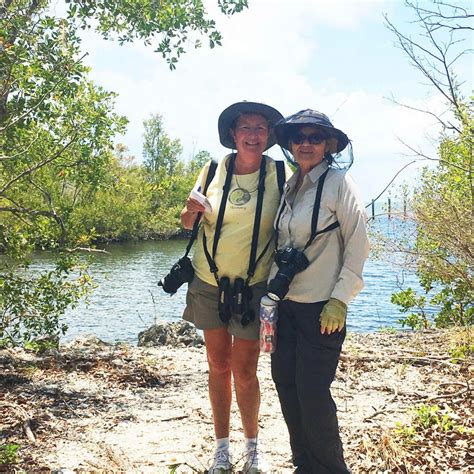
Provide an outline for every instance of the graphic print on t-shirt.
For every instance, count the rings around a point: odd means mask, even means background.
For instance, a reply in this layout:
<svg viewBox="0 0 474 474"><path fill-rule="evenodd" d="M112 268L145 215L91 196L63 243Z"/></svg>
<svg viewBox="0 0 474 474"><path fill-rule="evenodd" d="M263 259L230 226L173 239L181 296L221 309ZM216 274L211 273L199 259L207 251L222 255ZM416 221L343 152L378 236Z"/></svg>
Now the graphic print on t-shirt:
<svg viewBox="0 0 474 474"><path fill-rule="evenodd" d="M233 205L238 206L242 206L246 204L250 201L251 197L251 196L250 192L245 189L238 187L231 191L229 195L229 202Z"/></svg>

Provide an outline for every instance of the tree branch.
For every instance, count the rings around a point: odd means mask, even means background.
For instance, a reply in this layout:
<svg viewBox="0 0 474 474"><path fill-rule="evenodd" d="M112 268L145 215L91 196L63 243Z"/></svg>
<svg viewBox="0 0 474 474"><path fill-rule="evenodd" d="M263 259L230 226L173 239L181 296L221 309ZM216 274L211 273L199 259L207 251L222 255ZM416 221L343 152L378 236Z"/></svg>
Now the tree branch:
<svg viewBox="0 0 474 474"><path fill-rule="evenodd" d="M76 139L78 135L74 135L68 143L63 146L60 150L46 159L32 167L27 169L11 180L0 189L0 196L2 196L9 187L19 180L30 174L51 162L58 158Z"/></svg>
<svg viewBox="0 0 474 474"><path fill-rule="evenodd" d="M403 166L393 177L390 181L380 193L373 199L371 201L366 207L367 208L372 205L372 202L374 202L378 200L384 193L395 180L399 174L403 171L409 166L419 161L420 160L414 160L409 163Z"/></svg>
<svg viewBox="0 0 474 474"><path fill-rule="evenodd" d="M445 122L436 114L430 111L421 109L399 102L395 99L393 97L391 98L386 98L395 104L411 110L427 114L433 117L440 123L443 128L453 130L460 132L460 130L455 126L450 123L449 124Z"/></svg>
<svg viewBox="0 0 474 474"><path fill-rule="evenodd" d="M50 211L42 210L38 210L24 207L0 206L0 212L9 212L15 214L25 214L33 216L39 216L54 217L53 213Z"/></svg>
<svg viewBox="0 0 474 474"><path fill-rule="evenodd" d="M5 160L11 160L16 158L28 152L31 148L38 140L40 138L39 133L36 138L32 140L28 146L23 150L19 152L14 155L10 156L0 156L0 161Z"/></svg>
<svg viewBox="0 0 474 474"><path fill-rule="evenodd" d="M51 194L32 180L30 176L29 182L35 187L44 195L48 202L52 215L54 219L61 228L61 235L59 241L60 246L63 246L66 239L67 232L62 219L57 213L55 208L53 204Z"/></svg>
<svg viewBox="0 0 474 474"><path fill-rule="evenodd" d="M60 78L54 83L52 87L48 90L39 98L37 103L33 106L24 112L19 116L13 119L9 122L3 127L0 127L0 132L4 132L11 127L26 117L37 109L43 103L46 98L50 96L53 91L63 82L67 75L67 72L64 72ZM80 63L84 57L88 56L88 53L83 54L78 60L73 63L73 67L74 66Z"/></svg>
<svg viewBox="0 0 474 474"><path fill-rule="evenodd" d="M469 170L459 166L455 164L439 158L436 158L430 157L422 153L421 151L417 150L402 140L401 138L397 137L398 141L415 153L416 156L420 156L421 157L425 160L434 161L436 161L460 170L467 173Z"/></svg>
<svg viewBox="0 0 474 474"><path fill-rule="evenodd" d="M413 39L405 35L394 26L389 20L387 15L384 15L387 27L394 33L402 50L407 54L412 63L446 99L450 103L455 107L456 111L460 112L460 108L455 85L451 74L448 67L462 55L458 55L453 61L448 61L447 56L450 47L457 43L452 37L445 47L442 49L440 43L434 38L432 25L423 16L420 12L418 6L406 0L405 4L414 10L418 18L417 22L422 24L427 38L432 46L438 53L436 53ZM426 57L418 57L416 50L424 53ZM439 76L445 78L447 82L444 85ZM441 64L441 71L437 68L436 63ZM429 58L433 59L435 63L430 62Z"/></svg>
<svg viewBox="0 0 474 474"><path fill-rule="evenodd" d="M10 6L12 4L13 0L3 0L2 5L0 5L0 17L2 17L5 15L7 10Z"/></svg>

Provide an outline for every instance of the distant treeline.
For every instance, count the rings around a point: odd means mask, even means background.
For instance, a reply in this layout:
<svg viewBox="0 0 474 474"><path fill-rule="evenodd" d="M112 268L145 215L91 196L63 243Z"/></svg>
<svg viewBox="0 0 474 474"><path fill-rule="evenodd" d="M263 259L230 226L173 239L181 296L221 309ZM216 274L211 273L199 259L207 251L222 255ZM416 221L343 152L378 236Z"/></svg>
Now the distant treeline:
<svg viewBox="0 0 474 474"><path fill-rule="evenodd" d="M211 157L207 151L200 151L187 163L181 158L182 148L179 140L171 140L164 130L161 116L156 115L144 121L143 161L139 162L135 157L129 155L125 145L117 145L99 179L78 180L76 175L72 180L71 170L64 166L45 167L40 173L42 185L37 187L30 185L18 190L17 198L20 202L37 203L39 207L45 198L44 188L54 201L54 210L58 219L36 217L37 229L33 238L36 248L55 248L66 235L67 241L83 246L106 241L120 241L140 239L164 239L181 234L180 212L202 166ZM22 225L13 213L10 217L12 227ZM3 225L8 226L8 216Z"/></svg>
<svg viewBox="0 0 474 474"><path fill-rule="evenodd" d="M137 163L125 154L123 147L119 147L112 161L106 184L94 190L83 190L79 198L72 199L73 193L69 192L64 195L64 206L69 210L65 224L68 229L69 237L76 241L80 239L80 235L88 236L92 242L136 240L134 239L164 239L181 234L180 213L187 197L198 175L201 163L210 157L206 152L200 152L189 164L178 158L172 170L159 169L153 170L145 164Z"/></svg>

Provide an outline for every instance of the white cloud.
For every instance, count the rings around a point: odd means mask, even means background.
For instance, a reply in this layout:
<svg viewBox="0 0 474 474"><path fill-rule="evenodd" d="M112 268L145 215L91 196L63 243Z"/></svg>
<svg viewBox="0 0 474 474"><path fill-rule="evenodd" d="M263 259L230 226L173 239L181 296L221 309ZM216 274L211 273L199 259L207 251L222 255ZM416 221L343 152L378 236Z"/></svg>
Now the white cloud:
<svg viewBox="0 0 474 474"><path fill-rule="evenodd" d="M327 66L321 58L323 52L314 32L320 28L336 28L335 34L345 29L349 31L351 39L365 32L357 31L359 23L370 15L379 18L382 1L342 1L300 0L290 2L285 0L254 0L247 11L230 18L214 13L216 1L209 2L211 12L218 20L218 27L224 34L224 46L210 51L207 47L189 52L180 60L177 71L170 71L160 55L138 43L121 47L113 43L107 43L88 33L84 38L84 48L90 52L87 62L92 65L92 78L107 89L118 92L117 110L129 118L130 122L127 135L119 140L127 145L135 155L141 156L142 121L154 113L162 113L169 135L182 141L185 159L202 148L208 150L218 158L227 151L219 144L217 133L217 118L221 111L231 103L244 99L264 102L276 106L285 116L304 108L316 108L328 114L353 140L356 160L352 172L359 184L366 200L378 193L407 160L400 155L405 150L395 137L400 136L409 143L424 146L426 150L433 146L425 138L425 130L433 130L433 118L396 106L370 90L370 83L366 90L353 90L350 86L340 90L324 89L321 84L327 77ZM307 66L322 63L320 76L306 74ZM422 101L408 96L405 100L415 106L423 107ZM276 147L271 150L271 154L280 155ZM334 56L342 52L334 46Z"/></svg>

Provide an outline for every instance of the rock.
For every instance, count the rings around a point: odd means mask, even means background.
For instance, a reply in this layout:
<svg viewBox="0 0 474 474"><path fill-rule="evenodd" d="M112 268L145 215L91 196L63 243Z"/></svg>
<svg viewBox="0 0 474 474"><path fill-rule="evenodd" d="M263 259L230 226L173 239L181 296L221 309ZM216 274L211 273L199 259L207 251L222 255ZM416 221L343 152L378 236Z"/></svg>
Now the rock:
<svg viewBox="0 0 474 474"><path fill-rule="evenodd" d="M195 327L186 321L177 321L175 322L160 323L152 326L146 330L139 333L138 338L138 346L150 347L167 345L176 347L185 346L201 347L204 343L203 338L197 333Z"/></svg>
<svg viewBox="0 0 474 474"><path fill-rule="evenodd" d="M92 350L104 349L112 346L110 344L105 342L100 339L94 335L84 335L86 336L81 336L77 338L71 342L64 345L70 349L79 350L85 350L83 349Z"/></svg>

